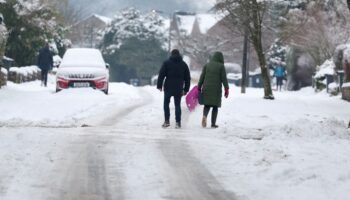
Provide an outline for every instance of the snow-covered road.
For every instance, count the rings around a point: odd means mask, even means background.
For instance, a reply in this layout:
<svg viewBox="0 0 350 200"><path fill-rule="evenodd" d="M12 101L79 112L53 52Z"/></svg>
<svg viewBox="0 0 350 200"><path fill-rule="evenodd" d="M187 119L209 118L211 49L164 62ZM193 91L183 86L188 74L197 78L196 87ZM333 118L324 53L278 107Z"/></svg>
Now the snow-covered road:
<svg viewBox="0 0 350 200"><path fill-rule="evenodd" d="M152 87L134 88L121 83L112 86L111 95L107 97L92 90L67 91L60 94L53 94L50 89L44 90L22 92L15 86L9 86L9 91L0 91L0 96L7 94L31 97L33 101L26 99L31 107L23 107L21 112L26 112L19 121L17 115L9 113L4 117L0 117L0 164L0 199L9 200L23 200L27 199L44 200L102 200L115 199L152 200L163 199L218 200L222 199L239 200L274 200L293 199L344 200L350 195L350 131L345 128L349 115L349 104L336 97L331 98L323 94L315 94L308 90L297 93L289 92L276 93L277 101L261 100L261 90L249 90L247 95L236 94L239 89L232 87L232 98L223 101L223 107L219 112L219 129L202 129L200 125L201 109L189 114L183 106L183 128L179 130L172 127L163 130L160 126L163 121L162 102L162 95ZM36 110L37 103L52 114L37 112L32 119L28 113ZM44 97L54 103L60 108L51 108L40 102L39 97ZM91 98L82 103L79 95ZM10 107L15 107L15 102L8 102ZM68 114L59 110L69 108Z"/></svg>

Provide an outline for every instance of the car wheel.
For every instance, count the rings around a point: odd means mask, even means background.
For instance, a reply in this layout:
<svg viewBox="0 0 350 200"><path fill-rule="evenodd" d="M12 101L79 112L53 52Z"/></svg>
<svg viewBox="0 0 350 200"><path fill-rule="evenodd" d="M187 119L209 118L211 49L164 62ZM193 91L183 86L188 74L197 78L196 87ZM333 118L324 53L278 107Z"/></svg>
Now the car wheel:
<svg viewBox="0 0 350 200"><path fill-rule="evenodd" d="M57 93L61 91L61 89L57 88L56 89L56 93Z"/></svg>

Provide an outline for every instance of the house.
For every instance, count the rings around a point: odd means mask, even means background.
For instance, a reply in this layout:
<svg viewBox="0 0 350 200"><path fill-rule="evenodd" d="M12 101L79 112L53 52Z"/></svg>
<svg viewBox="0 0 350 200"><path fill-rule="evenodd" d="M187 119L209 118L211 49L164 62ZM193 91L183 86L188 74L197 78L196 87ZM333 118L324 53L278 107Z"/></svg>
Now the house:
<svg viewBox="0 0 350 200"><path fill-rule="evenodd" d="M101 40L100 35L101 31L103 31L107 26L111 24L112 19L100 15L94 14L75 24L71 27L71 31L68 37L72 42L73 47L89 47L93 48L97 46Z"/></svg>
<svg viewBox="0 0 350 200"><path fill-rule="evenodd" d="M244 38L240 30L233 26L234 30L230 29L230 24L228 17L214 13L202 13L198 14L182 12L176 12L172 19L170 28L171 36L171 44L169 48L177 48L187 56L191 58L190 67L193 70L201 70L205 63L207 63L214 51L220 51L224 54L225 62L232 63L242 64L243 56L243 44ZM248 67L250 71L254 71L259 65L258 59L256 54L254 48L250 47L248 53ZM268 33L269 34L264 34L264 48L267 50L276 35Z"/></svg>
<svg viewBox="0 0 350 200"><path fill-rule="evenodd" d="M233 35L231 30L228 29L225 23L225 17L214 13L202 13L198 14L182 12L178 12L173 15L170 28L171 36L171 49L177 48L187 56L190 57L190 66L192 70L200 70L203 66L207 62L214 51L219 51L223 52L225 58L225 62L234 63L242 63L242 51L243 37L239 35Z"/></svg>

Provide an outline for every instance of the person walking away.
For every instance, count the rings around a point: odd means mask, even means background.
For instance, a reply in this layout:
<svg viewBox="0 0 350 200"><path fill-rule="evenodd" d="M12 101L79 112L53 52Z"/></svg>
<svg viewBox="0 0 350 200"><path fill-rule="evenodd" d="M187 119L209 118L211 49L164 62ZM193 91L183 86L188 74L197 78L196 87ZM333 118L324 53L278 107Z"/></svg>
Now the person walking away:
<svg viewBox="0 0 350 200"><path fill-rule="evenodd" d="M277 87L276 90L280 89L280 91L282 90L283 80L284 79L286 75L285 70L285 68L283 67L281 62L279 62L279 64L275 67L274 74L275 78L276 76L276 83Z"/></svg>
<svg viewBox="0 0 350 200"><path fill-rule="evenodd" d="M198 87L203 96L203 104L204 106L202 122L202 126L204 129L207 125L207 117L211 108L212 108L211 119L211 128L218 128L216 122L218 114L218 108L221 107L222 85L224 86L225 91L224 96L228 99L229 92L229 88L226 71L224 65L224 58L222 52L215 52L212 58L209 63L208 63L203 67L199 82Z"/></svg>
<svg viewBox="0 0 350 200"><path fill-rule="evenodd" d="M50 50L49 45L47 42L44 47L41 49L40 49L38 57L38 65L41 70L41 76L42 86L43 84L46 88L47 87L48 71L52 69L53 65L53 56Z"/></svg>
<svg viewBox="0 0 350 200"><path fill-rule="evenodd" d="M176 126L174 128L181 128L181 100L182 96L186 95L189 90L190 86L190 82L191 78L189 69L187 65L183 60L178 49L172 50L170 58L163 63L158 76L157 89L164 92L164 105L163 103L165 121L161 127L166 128L170 126L170 110L169 106L171 97L174 97ZM164 90L163 87L163 81L164 83Z"/></svg>

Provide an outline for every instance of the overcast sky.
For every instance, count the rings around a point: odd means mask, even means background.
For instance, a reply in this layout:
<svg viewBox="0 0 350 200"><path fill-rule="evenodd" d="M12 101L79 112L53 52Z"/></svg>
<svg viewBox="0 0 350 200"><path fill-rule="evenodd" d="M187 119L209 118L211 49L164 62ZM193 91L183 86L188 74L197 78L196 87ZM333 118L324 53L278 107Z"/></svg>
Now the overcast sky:
<svg viewBox="0 0 350 200"><path fill-rule="evenodd" d="M204 12L212 7L216 0L70 0L72 4L79 9L84 10L84 15L88 15L92 13L95 13L108 16L112 16L118 11L124 8L129 7L134 7L138 9L147 11L153 9L160 10L166 13L171 13L179 10L183 11L198 12Z"/></svg>

